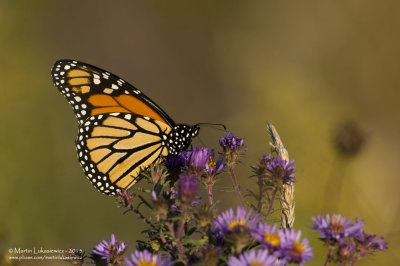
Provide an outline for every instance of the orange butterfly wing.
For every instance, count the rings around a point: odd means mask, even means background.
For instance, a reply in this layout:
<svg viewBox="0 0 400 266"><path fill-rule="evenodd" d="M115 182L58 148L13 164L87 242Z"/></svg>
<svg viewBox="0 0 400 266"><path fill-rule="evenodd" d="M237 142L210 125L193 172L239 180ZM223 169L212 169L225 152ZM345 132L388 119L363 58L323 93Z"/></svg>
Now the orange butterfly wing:
<svg viewBox="0 0 400 266"><path fill-rule="evenodd" d="M176 126L173 121L159 106L137 89L120 78L108 72L94 66L80 62L71 60L59 60L54 65L51 72L54 84L72 106L80 124L82 124L88 117L96 115L115 112L126 113L133 113L152 118L172 126Z"/></svg>

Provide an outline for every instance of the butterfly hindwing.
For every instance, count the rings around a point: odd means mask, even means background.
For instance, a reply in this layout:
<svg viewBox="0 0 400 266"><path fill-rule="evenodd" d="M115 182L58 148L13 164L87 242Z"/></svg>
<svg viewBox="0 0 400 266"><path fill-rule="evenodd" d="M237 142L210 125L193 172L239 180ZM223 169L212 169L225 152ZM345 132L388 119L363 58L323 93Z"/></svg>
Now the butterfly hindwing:
<svg viewBox="0 0 400 266"><path fill-rule="evenodd" d="M168 150L165 142L167 138L167 134L171 131L171 127L163 122L151 118L136 114L130 113L112 113L108 114L101 114L92 116L82 123L79 128L76 144L78 159L84 170L87 177L98 190L103 193L115 195L119 188L127 189L136 183L139 172L164 156L168 155Z"/></svg>
<svg viewBox="0 0 400 266"><path fill-rule="evenodd" d="M171 118L156 104L149 98L140 91L122 79L106 71L88 64L72 60L59 60L54 65L52 71L53 82L72 106L80 124L82 124L88 117L96 115L115 112L126 113L133 113L152 118L173 127L175 124Z"/></svg>

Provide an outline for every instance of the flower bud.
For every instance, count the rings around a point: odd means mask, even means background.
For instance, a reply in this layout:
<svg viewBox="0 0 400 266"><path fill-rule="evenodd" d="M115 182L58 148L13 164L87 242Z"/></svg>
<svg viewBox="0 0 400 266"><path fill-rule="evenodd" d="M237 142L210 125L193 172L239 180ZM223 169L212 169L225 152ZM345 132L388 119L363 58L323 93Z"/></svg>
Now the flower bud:
<svg viewBox="0 0 400 266"><path fill-rule="evenodd" d="M179 194L180 198L183 204L190 205L193 201L196 194L197 186L198 182L196 178L192 176L187 176L179 178L179 184L178 182Z"/></svg>

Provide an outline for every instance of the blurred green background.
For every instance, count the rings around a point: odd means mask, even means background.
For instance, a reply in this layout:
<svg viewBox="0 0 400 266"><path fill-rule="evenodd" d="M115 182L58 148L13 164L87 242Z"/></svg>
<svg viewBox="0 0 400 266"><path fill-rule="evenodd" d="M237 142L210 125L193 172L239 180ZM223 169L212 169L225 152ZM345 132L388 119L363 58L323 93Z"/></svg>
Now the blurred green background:
<svg viewBox="0 0 400 266"><path fill-rule="evenodd" d="M252 179L249 183L250 167L269 149L266 125L267 119L275 125L297 166L295 229L303 229L303 235L310 239L317 258L309 265L321 265L327 250L317 241L318 236L310 230L311 216L325 212L339 212L351 218L358 217L365 220L367 232L385 236L390 249L358 265L398 265L400 244L398 219L400 215L398 166L400 155L400 74L400 2L395 0L383 1L197 1L9 1L1 0L0 5L0 111L1 132L0 165L0 253L14 247L82 248L88 251L102 239L108 239L111 233L134 246L135 240L142 238L143 222L117 208L113 199L97 192L86 179L76 157L74 144L77 122L68 104L52 84L49 70L56 60L66 58L79 60L98 66L118 75L139 88L166 110L178 122L192 123L203 122L224 123L235 134L245 137L248 150L242 164L237 169L243 191L256 188ZM337 126L348 120L355 121L367 136L365 146L355 157L343 158L335 151L332 139ZM238 204L228 176L214 187L219 199L232 199L219 205L220 210ZM221 132L205 127L194 144L216 146Z"/></svg>

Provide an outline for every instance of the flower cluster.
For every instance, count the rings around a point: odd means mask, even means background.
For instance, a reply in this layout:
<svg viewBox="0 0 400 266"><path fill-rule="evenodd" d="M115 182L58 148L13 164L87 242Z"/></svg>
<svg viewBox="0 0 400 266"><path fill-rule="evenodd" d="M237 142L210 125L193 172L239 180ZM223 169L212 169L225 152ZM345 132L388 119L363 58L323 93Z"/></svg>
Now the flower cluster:
<svg viewBox="0 0 400 266"><path fill-rule="evenodd" d="M363 231L364 221L361 221L356 218L353 223L353 219L348 219L340 214L333 214L332 216L326 213L326 216L321 215L316 217L311 217L314 222L312 228L320 232L320 238L329 248L327 261L333 261L337 263L354 263L361 258L378 250L383 250L387 248L387 243L384 242L382 237L375 240L375 235L368 235Z"/></svg>
<svg viewBox="0 0 400 266"><path fill-rule="evenodd" d="M116 197L118 205L136 214L148 227L143 232L147 239L137 241L136 251L124 257L128 244L117 240L112 233L110 241L102 240L92 251L91 257L95 265L126 265L130 266L204 265L256 266L269 265L302 265L310 261L315 256L307 238L302 237L302 231L291 228L292 225L281 220L281 224L287 228L279 228L277 224L270 224L276 218L270 218L269 214L277 213L273 200L280 201L281 209L287 209L282 204L285 200L284 185L295 183L294 170L294 161L285 161L278 155L264 155L260 161L258 167L254 168L257 178L258 192L250 191L256 202L250 200L245 202L240 192L241 188L235 173L234 168L244 148L244 139L227 132L219 141L222 149L219 153L204 147L198 147L164 159L161 164L150 165L141 175L148 181L150 188L135 186L133 191L121 189ZM352 220L337 214L312 217L313 223L312 228L319 231L319 237L328 247L328 253L325 263L350 264L354 265L358 260L376 251L386 249L387 245L382 238L367 234L363 231L364 221L356 219ZM226 166L226 173L231 175L233 186L241 205L236 208L230 208L218 214L213 199L213 186ZM208 201L203 199L198 193L200 184L206 186ZM83 264L84 254L75 254L71 262ZM147 211L143 214L141 209L148 207ZM153 200L147 200L144 193Z"/></svg>
<svg viewBox="0 0 400 266"><path fill-rule="evenodd" d="M178 175L191 175L197 177L202 178L203 182L206 183L205 179L211 179L213 183L217 174L221 172L225 166L222 159L216 159L214 150L210 150L205 147L195 147L190 151L185 151L176 156L172 156L166 159L166 165L171 174Z"/></svg>
<svg viewBox="0 0 400 266"><path fill-rule="evenodd" d="M303 263L313 258L313 253L306 238L300 241L301 231L296 232L290 229L277 229L276 224L272 226L264 223L260 223L256 229L252 231L252 236L262 245L263 249L267 250L269 254L271 254L280 259L280 261L286 262Z"/></svg>
<svg viewBox="0 0 400 266"><path fill-rule="evenodd" d="M252 215L252 211L246 211L243 207L238 207L236 213L230 209L217 216L215 220L213 229L220 238L225 237L224 240L234 239L233 245L239 253L254 240L261 244L261 249L257 252L253 250L249 253L244 253L239 258L231 257L231 263L240 261L243 263L237 265L251 265L244 262L260 259L259 265L265 265L261 261L277 262L277 258L281 262L287 263L291 262L296 263L303 263L313 258L313 253L306 238L300 241L301 231L296 232L293 230L276 229L276 225L271 226L265 223L260 223L260 216L257 214Z"/></svg>
<svg viewBox="0 0 400 266"><path fill-rule="evenodd" d="M214 203L213 202L212 189L217 177L221 172L225 166L221 158L216 159L214 150L210 150L205 147L195 147L190 151L186 151L182 152L176 156L170 157L166 159L165 163L167 168L171 175L171 182L173 183L180 178L185 178L185 180L189 180L188 177L192 177L191 183L194 183L193 178L197 179L202 182L208 191L210 205ZM181 188L183 183L179 182L179 187Z"/></svg>

